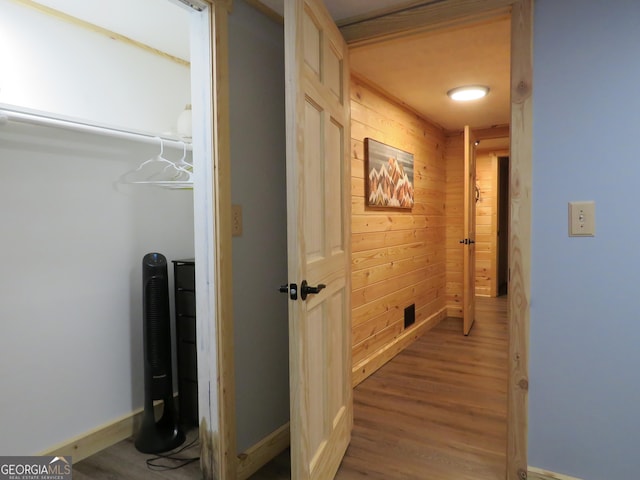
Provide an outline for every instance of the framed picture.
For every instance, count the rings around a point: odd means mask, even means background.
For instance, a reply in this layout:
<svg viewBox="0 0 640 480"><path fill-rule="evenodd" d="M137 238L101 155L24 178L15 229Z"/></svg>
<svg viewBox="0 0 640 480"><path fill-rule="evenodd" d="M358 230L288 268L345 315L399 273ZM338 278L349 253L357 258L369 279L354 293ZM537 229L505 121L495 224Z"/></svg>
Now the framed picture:
<svg viewBox="0 0 640 480"><path fill-rule="evenodd" d="M365 138L365 156L367 177L365 178L366 192L366 205L370 207L377 207L411 209L414 204L414 158L412 154L369 138Z"/></svg>

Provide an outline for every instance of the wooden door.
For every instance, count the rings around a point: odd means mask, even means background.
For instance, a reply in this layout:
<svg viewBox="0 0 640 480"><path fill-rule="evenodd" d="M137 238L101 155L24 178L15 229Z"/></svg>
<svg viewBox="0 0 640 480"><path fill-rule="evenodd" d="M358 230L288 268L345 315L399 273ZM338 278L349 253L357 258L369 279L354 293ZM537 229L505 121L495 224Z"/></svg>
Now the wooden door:
<svg viewBox="0 0 640 480"><path fill-rule="evenodd" d="M463 318L463 335L468 335L473 325L475 318L475 241L476 219L476 139L468 125L464 127L464 162L465 166L464 189L464 237L463 241L464 257Z"/></svg>
<svg viewBox="0 0 640 480"><path fill-rule="evenodd" d="M346 43L320 0L288 0L285 4L285 55L286 77L287 163L289 312L291 445L292 479L333 479L350 440L352 419L350 308L350 147L349 70ZM304 298L303 281L320 291ZM297 288L297 300L290 290L294 283Z"/></svg>

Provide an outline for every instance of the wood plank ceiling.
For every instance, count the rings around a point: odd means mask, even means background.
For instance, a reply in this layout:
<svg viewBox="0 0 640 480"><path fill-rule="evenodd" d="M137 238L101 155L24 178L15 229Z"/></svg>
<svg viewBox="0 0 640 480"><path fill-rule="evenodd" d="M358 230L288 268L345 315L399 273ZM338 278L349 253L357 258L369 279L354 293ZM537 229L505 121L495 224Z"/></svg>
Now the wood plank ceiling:
<svg viewBox="0 0 640 480"><path fill-rule="evenodd" d="M476 128L510 124L510 21L507 15L473 25L464 25L440 31L433 31L350 48L351 71L412 109L425 118L449 131L461 131L466 124ZM405 9L429 2L400 0L325 0L328 9L339 25L354 25L365 19ZM491 92L485 99L464 103L455 103L446 96L447 90L468 84L478 84L488 86ZM259 0L277 13L281 11L282 0Z"/></svg>

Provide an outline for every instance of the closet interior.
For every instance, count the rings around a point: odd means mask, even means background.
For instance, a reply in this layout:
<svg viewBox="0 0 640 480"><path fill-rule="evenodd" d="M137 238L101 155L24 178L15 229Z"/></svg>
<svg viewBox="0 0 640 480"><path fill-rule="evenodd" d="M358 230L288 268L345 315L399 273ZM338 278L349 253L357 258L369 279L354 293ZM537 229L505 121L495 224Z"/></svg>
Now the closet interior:
<svg viewBox="0 0 640 480"><path fill-rule="evenodd" d="M3 268L0 309L4 329L0 341L0 374L4 386L0 406L5 413L0 450L8 455L36 454L103 435L105 427L133 417L143 406L142 259L149 252L163 253L168 263L173 337L174 391L181 383L177 355L180 333L175 327L176 310L194 314L195 304L175 303L176 297L195 295L199 305L215 306L214 285L208 276L213 269L212 212L202 205L212 205L211 140L203 137L213 131L210 115L210 25L202 20L209 15L177 0L106 0L91 3L68 0L0 0L0 189ZM275 431L288 432L288 347L287 300L276 288L286 280L286 230L283 29L240 0L230 16L229 60L231 119L232 200L243 212L243 233L233 239L234 330L238 453L244 452ZM183 264L195 258L195 277L190 289L174 282L174 261ZM214 336L211 331L196 339L204 349ZM201 316L209 329L215 328L212 314ZM198 424L192 407L187 424ZM186 348L192 366L195 348ZM189 139L188 122L192 123L193 138ZM196 404L191 388L188 404Z"/></svg>
<svg viewBox="0 0 640 480"><path fill-rule="evenodd" d="M167 258L169 279L173 286L172 260L194 259L194 178L191 115L190 29L193 9L172 1L105 2L97 7L84 2L0 0L0 183L3 273L0 280L2 325L0 375L3 380L2 411L4 432L0 451L12 455L38 454L138 411L143 405L142 258L147 252L160 252ZM172 325L174 331L174 288L170 288ZM180 378L174 373L174 391ZM174 341L172 362L177 363Z"/></svg>

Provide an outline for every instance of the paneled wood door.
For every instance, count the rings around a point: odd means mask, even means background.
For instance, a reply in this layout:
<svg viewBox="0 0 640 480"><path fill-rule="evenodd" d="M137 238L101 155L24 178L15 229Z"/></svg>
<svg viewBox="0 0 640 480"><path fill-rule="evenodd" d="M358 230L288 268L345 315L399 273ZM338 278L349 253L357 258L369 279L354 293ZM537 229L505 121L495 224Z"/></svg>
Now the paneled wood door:
<svg viewBox="0 0 640 480"><path fill-rule="evenodd" d="M464 255L464 262L463 267L464 273L463 304L463 332L465 336L469 334L475 319L475 252L476 212L476 139L469 126L464 127L464 166L465 171L464 184L464 237L463 241Z"/></svg>
<svg viewBox="0 0 640 480"><path fill-rule="evenodd" d="M350 441L352 422L350 307L350 121L348 52L343 38L320 0L286 0L285 5L285 54L286 76L288 252L289 299L291 447L292 477L297 480L333 478ZM305 299L303 281L316 288ZM296 283L296 294L291 293Z"/></svg>

